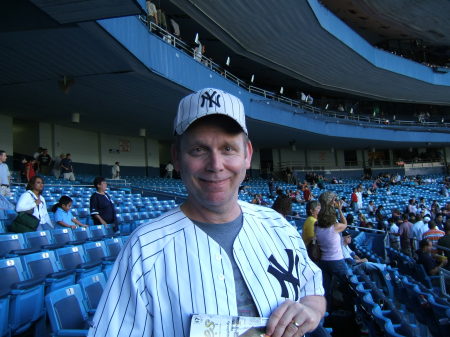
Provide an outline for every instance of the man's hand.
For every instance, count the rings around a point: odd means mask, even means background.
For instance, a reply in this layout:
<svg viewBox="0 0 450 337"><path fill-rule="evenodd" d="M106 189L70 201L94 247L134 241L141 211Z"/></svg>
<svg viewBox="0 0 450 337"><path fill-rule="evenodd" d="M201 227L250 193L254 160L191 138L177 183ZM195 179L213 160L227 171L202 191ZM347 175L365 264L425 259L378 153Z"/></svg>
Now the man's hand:
<svg viewBox="0 0 450 337"><path fill-rule="evenodd" d="M291 300L287 300L276 309L274 310L269 319L266 332L270 337L299 337L315 329L318 325L324 314L325 308L325 299L321 296L308 296L303 299L310 298L309 300L302 302L295 302Z"/></svg>

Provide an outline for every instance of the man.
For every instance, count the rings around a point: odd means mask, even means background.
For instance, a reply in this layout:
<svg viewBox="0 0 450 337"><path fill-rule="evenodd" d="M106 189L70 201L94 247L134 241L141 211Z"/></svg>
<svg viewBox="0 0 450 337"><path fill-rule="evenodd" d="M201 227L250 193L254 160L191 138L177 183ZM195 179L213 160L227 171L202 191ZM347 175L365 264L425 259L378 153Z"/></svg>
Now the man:
<svg viewBox="0 0 450 337"><path fill-rule="evenodd" d="M419 241L422 240L423 234L429 229L428 226L430 219L429 217L424 217L422 220L422 216L420 214L416 216L416 221L413 225L412 230L413 241L415 250L419 249Z"/></svg>
<svg viewBox="0 0 450 337"><path fill-rule="evenodd" d="M399 228L394 218L390 217L388 221L389 236L391 249L392 248L393 248L397 250L400 250L400 243Z"/></svg>
<svg viewBox="0 0 450 337"><path fill-rule="evenodd" d="M52 159L48 152L48 149L43 149L41 154L39 155L37 159L38 165L38 169L41 175L48 175L50 172L50 166Z"/></svg>
<svg viewBox="0 0 450 337"><path fill-rule="evenodd" d="M403 253L409 256L412 256L411 246L412 236L412 226L413 226L411 222L409 222L408 214L403 214L401 220L400 218L397 222L399 225L399 229L400 241L401 249Z"/></svg>
<svg viewBox="0 0 450 337"><path fill-rule="evenodd" d="M65 157L65 155L64 154L60 154L60 156L56 158L53 164L53 168L52 170L53 174L57 180L58 178L59 180L61 173L61 166L60 166L62 161Z"/></svg>
<svg viewBox="0 0 450 337"><path fill-rule="evenodd" d="M166 165L165 170L166 172L165 177L165 178L169 178L172 179L173 177L173 173L174 167L172 163L170 162Z"/></svg>
<svg viewBox="0 0 450 337"><path fill-rule="evenodd" d="M443 230L444 228L443 214L442 213L438 213L437 215L436 213L435 222L436 226L439 230Z"/></svg>
<svg viewBox="0 0 450 337"><path fill-rule="evenodd" d="M422 239L419 243L419 250L416 252L418 257L417 262L423 265L425 270L427 274L431 276L439 274L440 270L442 266L446 265L447 261L446 259L441 259L439 263L434 259L431 253L432 249L432 243L426 239Z"/></svg>
<svg viewBox="0 0 450 337"><path fill-rule="evenodd" d="M422 238L428 240L432 245L431 253L436 255L437 251L437 250L436 246L439 239L443 237L445 233L437 228L436 224L433 220L428 223L429 230L424 233Z"/></svg>
<svg viewBox="0 0 450 337"><path fill-rule="evenodd" d="M7 163L6 165L7 156L6 152L4 150L0 150L0 195L5 196L9 196L11 195L10 186L10 181L11 177L9 169Z"/></svg>
<svg viewBox="0 0 450 337"><path fill-rule="evenodd" d="M63 178L66 180L75 181L72 164L71 155L69 152L63 160L62 158L60 165L62 175L63 173Z"/></svg>
<svg viewBox="0 0 450 337"><path fill-rule="evenodd" d="M93 182L94 187L96 188L96 192L91 195L90 202L90 213L94 223L94 225L100 225L113 224L115 232L117 230L116 225L116 212L111 197L106 193L107 189L107 184L105 178L101 177L96 177Z"/></svg>
<svg viewBox="0 0 450 337"><path fill-rule="evenodd" d="M450 257L450 223L448 220L445 226L445 235L439 239L437 245L440 247L446 248L446 250L442 249L441 249L449 261ZM449 268L447 264L446 270L447 269Z"/></svg>
<svg viewBox="0 0 450 337"><path fill-rule="evenodd" d="M248 139L243 104L238 98L220 90L207 88L187 96L180 102L174 125L176 139L171 151L175 168L179 172L188 192L187 202L134 231L118 257L94 318L94 326L89 332L89 336L189 336L190 317L194 314L240 315L270 317L266 330L270 336L300 336L316 328L325 311L321 271L309 260L302 240L297 231L280 215L271 209L238 201L238 189L251 162L252 144Z"/></svg>
<svg viewBox="0 0 450 337"><path fill-rule="evenodd" d="M115 162L115 163L112 168L112 179L120 179L120 164L119 162Z"/></svg>
<svg viewBox="0 0 450 337"><path fill-rule="evenodd" d="M358 199L357 188L353 188L351 196L351 205L354 213L358 213L359 209L358 204Z"/></svg>

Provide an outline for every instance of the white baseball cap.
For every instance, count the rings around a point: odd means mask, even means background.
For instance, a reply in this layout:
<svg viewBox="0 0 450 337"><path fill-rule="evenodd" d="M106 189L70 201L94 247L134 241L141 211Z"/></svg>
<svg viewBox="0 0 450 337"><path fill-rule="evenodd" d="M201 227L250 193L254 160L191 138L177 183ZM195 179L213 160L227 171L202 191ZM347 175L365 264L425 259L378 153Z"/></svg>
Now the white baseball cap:
<svg viewBox="0 0 450 337"><path fill-rule="evenodd" d="M427 217L424 217L423 221L426 222L430 222L431 221L430 217L426 216Z"/></svg>
<svg viewBox="0 0 450 337"><path fill-rule="evenodd" d="M184 133L192 123L204 116L218 114L228 116L238 123L244 132L248 135L245 120L245 114L243 105L241 100L235 96L218 89L210 88L205 88L183 98L179 104L177 114L174 121L174 133L180 135Z"/></svg>

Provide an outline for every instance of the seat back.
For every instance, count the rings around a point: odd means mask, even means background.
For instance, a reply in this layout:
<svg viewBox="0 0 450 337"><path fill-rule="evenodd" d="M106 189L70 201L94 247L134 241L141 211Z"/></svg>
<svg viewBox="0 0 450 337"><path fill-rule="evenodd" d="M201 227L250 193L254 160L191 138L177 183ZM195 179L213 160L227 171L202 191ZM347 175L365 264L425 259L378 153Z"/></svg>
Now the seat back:
<svg viewBox="0 0 450 337"><path fill-rule="evenodd" d="M5 256L11 251L25 248L25 244L24 239L22 234L1 234L0 237L0 257L4 257Z"/></svg>
<svg viewBox="0 0 450 337"><path fill-rule="evenodd" d="M62 269L66 270L70 269L74 269L80 264L86 262L84 258L84 254L82 252L82 246L74 246L72 247L65 247L57 249L55 251L62 268Z"/></svg>
<svg viewBox="0 0 450 337"><path fill-rule="evenodd" d="M16 257L5 259L0 260L0 293L4 293L10 290L13 284L24 280L25 278L23 272L22 264L21 263L20 258Z"/></svg>
<svg viewBox="0 0 450 337"><path fill-rule="evenodd" d="M29 274L30 278L39 278L46 277L50 274L58 271L56 263L56 259L53 251L49 251L45 252L41 252L22 256L25 268Z"/></svg>
<svg viewBox="0 0 450 337"><path fill-rule="evenodd" d="M45 245L49 245L51 243L51 239L50 232L48 231L38 231L34 232L30 232L24 233L24 236L29 248L36 248L38 249Z"/></svg>
<svg viewBox="0 0 450 337"><path fill-rule="evenodd" d="M92 240L102 240L106 234L105 229L103 225L94 225L89 227L90 234L89 238Z"/></svg>
<svg viewBox="0 0 450 337"><path fill-rule="evenodd" d="M52 230L52 233L53 239L56 244L65 244L69 242L74 240L74 237L70 228L56 228Z"/></svg>
<svg viewBox="0 0 450 337"><path fill-rule="evenodd" d="M96 310L97 307L104 289L106 285L106 281L105 277L103 273L98 273L93 275L81 278L78 283L80 284L82 290L90 310Z"/></svg>
<svg viewBox="0 0 450 337"><path fill-rule="evenodd" d="M89 238L89 231L87 228L83 227L77 227L76 229L72 230L72 232L74 235L76 241L80 241L83 242L88 240Z"/></svg>
<svg viewBox="0 0 450 337"><path fill-rule="evenodd" d="M123 246L123 243L121 239L117 238L112 238L110 239L106 239L104 240L108 255L109 256L117 257L121 250Z"/></svg>
<svg viewBox="0 0 450 337"><path fill-rule="evenodd" d="M56 290L47 295L45 299L46 306L53 332L57 336L59 331L68 329L77 330L87 330L88 327L86 322L88 318L87 310L84 303L81 289L79 285L77 284Z"/></svg>
<svg viewBox="0 0 450 337"><path fill-rule="evenodd" d="M88 242L82 245L86 254L87 260L90 262L97 262L102 261L102 258L107 256L106 249L103 241L98 241L94 242Z"/></svg>

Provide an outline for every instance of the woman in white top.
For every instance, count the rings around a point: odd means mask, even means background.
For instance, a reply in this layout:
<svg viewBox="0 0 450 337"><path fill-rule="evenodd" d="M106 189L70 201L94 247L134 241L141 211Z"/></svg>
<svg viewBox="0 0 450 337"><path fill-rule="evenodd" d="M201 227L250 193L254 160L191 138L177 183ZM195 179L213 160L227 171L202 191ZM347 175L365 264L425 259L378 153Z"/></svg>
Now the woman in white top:
<svg viewBox="0 0 450 337"><path fill-rule="evenodd" d="M38 231L43 230L53 229L53 225L47 211L47 206L45 200L42 195L42 192L44 188L44 183L43 179L39 176L35 176L31 178L26 187L27 191L21 195L16 205L16 212L28 212L40 220L39 224L36 230Z"/></svg>

